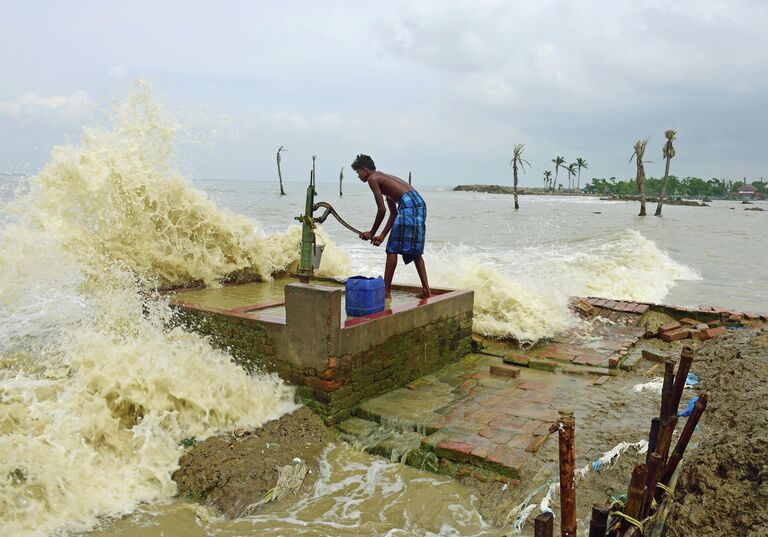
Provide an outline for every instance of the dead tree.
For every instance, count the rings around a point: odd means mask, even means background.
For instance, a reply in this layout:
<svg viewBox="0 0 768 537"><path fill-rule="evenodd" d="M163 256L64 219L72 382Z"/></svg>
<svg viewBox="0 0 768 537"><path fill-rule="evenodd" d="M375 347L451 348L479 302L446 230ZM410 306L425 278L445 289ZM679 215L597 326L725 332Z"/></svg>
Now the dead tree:
<svg viewBox="0 0 768 537"><path fill-rule="evenodd" d="M279 179L280 191L280 195L286 195L284 191L281 170L281 152L284 151L284 146L280 146L277 151L276 157L278 174Z"/></svg>
<svg viewBox="0 0 768 537"><path fill-rule="evenodd" d="M646 216L645 176L643 156L648 140L649 139L637 141L634 147L634 152L630 159L630 163L634 159L636 160L637 170L636 180L640 199L640 212L638 216Z"/></svg>
<svg viewBox="0 0 768 537"><path fill-rule="evenodd" d="M668 130L664 133L667 140L663 148L663 156L666 162L664 180L661 192L658 201L657 207L655 212L655 216L662 216L662 209L663 201L666 195L669 177L670 160L674 157L676 153L673 145L673 141L676 136L676 131L672 130Z"/></svg>

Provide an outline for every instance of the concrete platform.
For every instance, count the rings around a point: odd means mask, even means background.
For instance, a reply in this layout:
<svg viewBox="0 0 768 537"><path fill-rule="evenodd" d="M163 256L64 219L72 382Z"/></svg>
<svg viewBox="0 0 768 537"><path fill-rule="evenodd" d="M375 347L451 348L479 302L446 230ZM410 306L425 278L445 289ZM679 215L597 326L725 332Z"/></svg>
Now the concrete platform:
<svg viewBox="0 0 768 537"><path fill-rule="evenodd" d="M178 313L176 321L200 333L210 336L213 343L228 350L239 364L248 370L264 370L274 372L297 387L298 398L322 415L329 425L349 417L361 402L406 384L417 377L427 374L466 355L471 349L473 293L465 290L433 289L434 296L425 300L416 298L421 289L402 286L393 286L393 301L383 312L361 317L349 318L344 315L343 288L338 282L322 281L311 284L301 284L292 279L273 282L227 286L221 289L177 291L171 300ZM280 291L285 295L278 301Z"/></svg>

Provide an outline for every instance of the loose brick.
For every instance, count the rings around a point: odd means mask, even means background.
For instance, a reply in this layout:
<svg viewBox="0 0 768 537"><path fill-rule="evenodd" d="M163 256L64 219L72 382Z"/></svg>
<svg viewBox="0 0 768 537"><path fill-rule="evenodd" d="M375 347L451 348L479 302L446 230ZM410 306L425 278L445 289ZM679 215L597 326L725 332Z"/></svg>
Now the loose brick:
<svg viewBox="0 0 768 537"><path fill-rule="evenodd" d="M695 326L701 323L700 322L700 321L690 318L686 317L679 320L680 323L684 325Z"/></svg>
<svg viewBox="0 0 768 537"><path fill-rule="evenodd" d="M535 358L531 358L529 361L529 368L547 371L553 371L557 368L557 363L553 361L544 359Z"/></svg>
<svg viewBox="0 0 768 537"><path fill-rule="evenodd" d="M718 319L713 319L715 320L708 321L706 324L711 328L717 327L721 325L723 323Z"/></svg>
<svg viewBox="0 0 768 537"><path fill-rule="evenodd" d="M668 353L662 352L652 349L642 349L642 357L647 360L657 363L662 363L671 358L671 357Z"/></svg>
<svg viewBox="0 0 768 537"><path fill-rule="evenodd" d="M595 385L600 386L604 384L609 380L609 376L604 375L599 377L591 384Z"/></svg>
<svg viewBox="0 0 768 537"><path fill-rule="evenodd" d="M710 338L725 334L727 330L724 326L718 326L720 327L711 328L702 332L706 333L709 338Z"/></svg>
<svg viewBox="0 0 768 537"><path fill-rule="evenodd" d="M509 366L494 365L490 367L490 374L493 375L515 378L519 377L521 371L517 368Z"/></svg>
<svg viewBox="0 0 768 537"><path fill-rule="evenodd" d="M646 312L649 308L650 307L646 304L638 304L633 308L633 312L635 313L639 313L641 314Z"/></svg>
<svg viewBox="0 0 768 537"><path fill-rule="evenodd" d="M540 434L542 435L535 436L531 439L525 449L526 452L532 453L536 453L544 444L548 440L548 435Z"/></svg>
<svg viewBox="0 0 768 537"><path fill-rule="evenodd" d="M659 331L659 332L664 333L669 332L676 331L682 327L682 325L678 322L671 322L660 326Z"/></svg>
<svg viewBox="0 0 768 537"><path fill-rule="evenodd" d="M524 355L512 353L508 353L503 356L502 359L505 363L508 363L520 366L527 367L529 364L529 358Z"/></svg>
<svg viewBox="0 0 768 537"><path fill-rule="evenodd" d="M670 342L685 339L689 337L689 331L684 329L679 329L660 333L660 337L663 341Z"/></svg>

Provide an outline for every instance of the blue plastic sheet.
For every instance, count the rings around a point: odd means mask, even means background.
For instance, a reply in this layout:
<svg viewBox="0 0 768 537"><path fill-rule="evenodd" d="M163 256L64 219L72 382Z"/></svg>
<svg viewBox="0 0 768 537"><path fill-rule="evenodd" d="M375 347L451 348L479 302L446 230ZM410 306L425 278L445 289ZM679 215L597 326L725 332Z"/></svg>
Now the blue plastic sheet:
<svg viewBox="0 0 768 537"><path fill-rule="evenodd" d="M685 409L679 412L678 413L678 417L686 417L690 416L694 408L696 401L700 398L697 396L690 401L689 402Z"/></svg>

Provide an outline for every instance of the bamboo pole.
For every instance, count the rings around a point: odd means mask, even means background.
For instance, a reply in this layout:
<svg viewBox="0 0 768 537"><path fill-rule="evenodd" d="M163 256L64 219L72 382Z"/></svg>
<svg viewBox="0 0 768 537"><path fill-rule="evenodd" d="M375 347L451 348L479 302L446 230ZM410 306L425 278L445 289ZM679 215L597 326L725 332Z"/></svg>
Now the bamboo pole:
<svg viewBox="0 0 768 537"><path fill-rule="evenodd" d="M627 515L637 519L639 516L644 497L644 489L647 476L647 468L645 464L641 464L634 467L627 495L628 498L623 512ZM621 527L621 531L627 529L629 523L622 519Z"/></svg>
<svg viewBox="0 0 768 537"><path fill-rule="evenodd" d="M651 453L655 452L658 441L658 438L660 426L660 418L654 417L651 421L651 428L649 434L649 443L646 458L646 466Z"/></svg>
<svg viewBox="0 0 768 537"><path fill-rule="evenodd" d="M673 396L670 404L669 415L677 415L678 409L682 394L690 368L694 358L694 354L691 348L687 346L683 348L674 383Z"/></svg>
<svg viewBox="0 0 768 537"><path fill-rule="evenodd" d="M534 521L534 537L553 537L554 526L553 525L554 515L550 512L544 512L537 516Z"/></svg>
<svg viewBox="0 0 768 537"><path fill-rule="evenodd" d="M561 537L576 537L576 531L575 469L574 434L575 422L572 411L561 410L558 424L559 436L560 495L561 515Z"/></svg>
<svg viewBox="0 0 768 537"><path fill-rule="evenodd" d="M643 499L638 520L644 519L649 513L651 505L651 500L653 499L659 475L662 469L662 458L660 454L656 453L652 453L647 468L646 481Z"/></svg>
<svg viewBox="0 0 768 537"><path fill-rule="evenodd" d="M677 443L662 473L659 481L664 485L668 485L680 462L695 429L708 403L708 394L702 393L696 402L690 417L689 417ZM660 489L656 491L656 501L660 502L664 492Z"/></svg>
<svg viewBox="0 0 768 537"><path fill-rule="evenodd" d="M662 468L666 464L673 435L678 419L679 418L675 415L667 417L666 425L664 428L664 435L660 437L655 451L660 454L662 458Z"/></svg>

